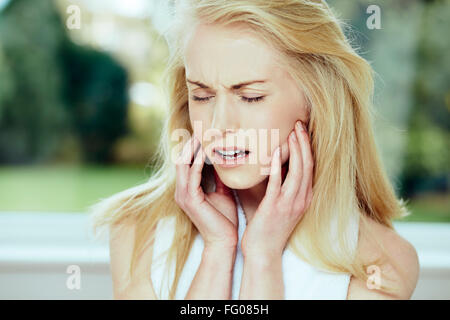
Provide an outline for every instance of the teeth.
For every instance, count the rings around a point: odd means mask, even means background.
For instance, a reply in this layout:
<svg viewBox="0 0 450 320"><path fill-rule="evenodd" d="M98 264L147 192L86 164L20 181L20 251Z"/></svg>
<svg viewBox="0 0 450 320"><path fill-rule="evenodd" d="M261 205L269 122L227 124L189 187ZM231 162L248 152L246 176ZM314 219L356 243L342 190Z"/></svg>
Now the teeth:
<svg viewBox="0 0 450 320"><path fill-rule="evenodd" d="M245 156L245 151L241 150L238 150L224 151L217 150L215 151L223 157L226 158L239 158Z"/></svg>
<svg viewBox="0 0 450 320"><path fill-rule="evenodd" d="M241 150L237 150L225 151L218 150L216 151L222 155L224 155L228 156L233 155L236 153L240 153L245 152Z"/></svg>

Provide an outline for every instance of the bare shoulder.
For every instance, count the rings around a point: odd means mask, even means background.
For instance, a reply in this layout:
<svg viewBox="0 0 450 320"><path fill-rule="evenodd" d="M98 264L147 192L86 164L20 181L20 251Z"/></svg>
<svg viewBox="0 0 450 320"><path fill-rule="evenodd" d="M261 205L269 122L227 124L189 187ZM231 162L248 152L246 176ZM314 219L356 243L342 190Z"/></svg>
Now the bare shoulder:
<svg viewBox="0 0 450 320"><path fill-rule="evenodd" d="M348 299L409 299L413 293L416 286L419 275L419 260L416 250L412 244L393 230L369 218L369 225L372 229L375 236L385 248L389 256L389 260L380 265L374 265L370 273L376 276L374 272L378 272L380 284L394 288L395 293L389 293L377 289L376 286L368 285L364 282L354 277L351 278L348 290ZM382 250L372 241L367 232L361 232L359 237L357 255L364 261L369 263L375 259L382 257Z"/></svg>
<svg viewBox="0 0 450 320"><path fill-rule="evenodd" d="M142 253L138 258L134 275L130 278L129 270L132 258L134 248L136 223L133 219L127 217L127 220L117 224L110 225L109 232L110 265L113 284L114 299L157 299L151 281L150 275L153 250L153 242L146 245Z"/></svg>

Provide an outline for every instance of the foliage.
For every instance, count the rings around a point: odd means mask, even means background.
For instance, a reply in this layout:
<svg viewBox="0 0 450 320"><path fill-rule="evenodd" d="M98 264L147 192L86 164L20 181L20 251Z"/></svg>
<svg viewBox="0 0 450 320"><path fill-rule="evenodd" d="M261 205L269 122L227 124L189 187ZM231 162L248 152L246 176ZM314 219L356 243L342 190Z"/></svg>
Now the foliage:
<svg viewBox="0 0 450 320"><path fill-rule="evenodd" d="M107 54L73 44L69 40L60 17L52 1L13 0L0 14L0 163L38 163L54 160L71 136L78 137L84 160L96 162L110 162L111 150L117 138L127 132L127 75L125 70Z"/></svg>

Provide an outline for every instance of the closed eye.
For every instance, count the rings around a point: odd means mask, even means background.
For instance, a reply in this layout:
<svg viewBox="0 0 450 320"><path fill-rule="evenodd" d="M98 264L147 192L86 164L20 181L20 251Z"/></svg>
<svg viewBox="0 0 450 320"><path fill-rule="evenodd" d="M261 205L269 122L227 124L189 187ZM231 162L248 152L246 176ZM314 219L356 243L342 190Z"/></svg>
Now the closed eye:
<svg viewBox="0 0 450 320"><path fill-rule="evenodd" d="M264 98L264 96L255 97L249 98L241 96L241 99L250 103L253 102L262 101Z"/></svg>
<svg viewBox="0 0 450 320"><path fill-rule="evenodd" d="M242 99L242 100L247 102L250 103L261 101L263 100L265 96L254 97L250 98L242 96L239 97ZM199 101L204 102L209 101L211 97L207 97L201 98L203 97L192 96L192 99L195 101Z"/></svg>

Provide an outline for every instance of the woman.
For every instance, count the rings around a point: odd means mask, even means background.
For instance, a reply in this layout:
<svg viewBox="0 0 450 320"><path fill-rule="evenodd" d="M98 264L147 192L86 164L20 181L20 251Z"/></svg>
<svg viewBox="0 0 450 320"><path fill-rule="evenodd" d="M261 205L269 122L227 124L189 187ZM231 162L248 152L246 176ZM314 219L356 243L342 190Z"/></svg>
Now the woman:
<svg viewBox="0 0 450 320"><path fill-rule="evenodd" d="M92 208L95 227L109 226L111 265L115 298L127 299L410 299L417 281L419 267L416 250L393 230L392 219L408 214L404 204L395 195L378 155L371 124L371 104L373 85L371 66L354 51L343 34L340 23L324 1L186 0L177 5L177 22L169 32L170 55L165 75L170 111L162 136L158 169L148 182L105 199ZM181 144L176 138L185 135Z"/></svg>

